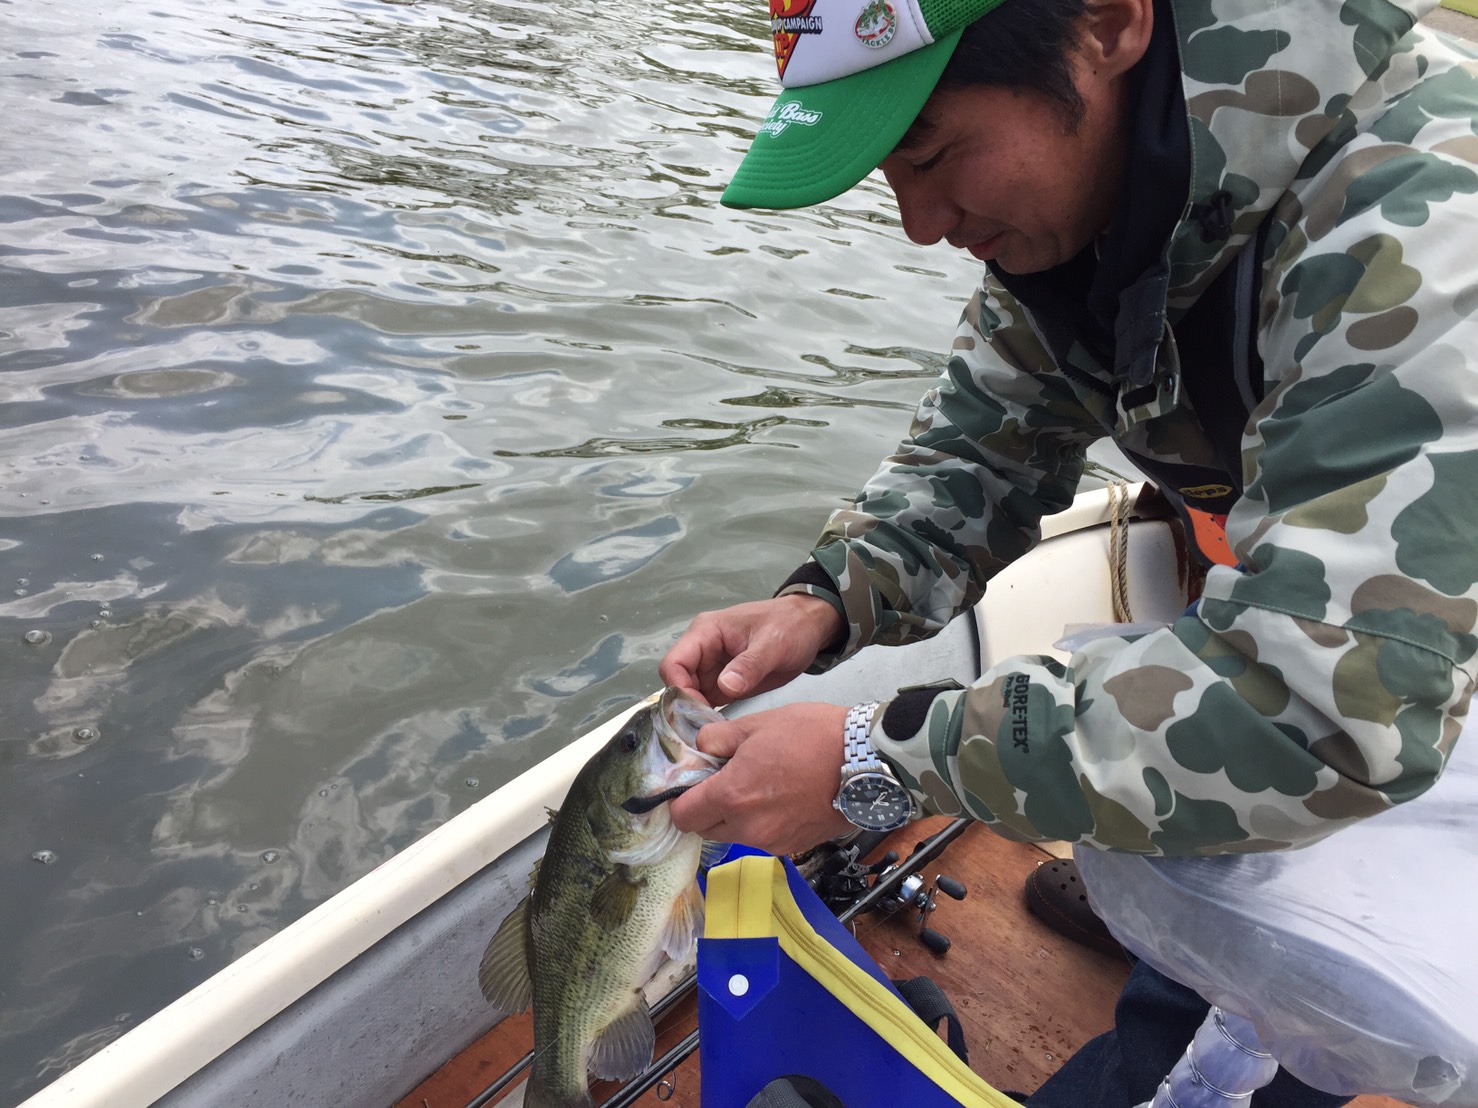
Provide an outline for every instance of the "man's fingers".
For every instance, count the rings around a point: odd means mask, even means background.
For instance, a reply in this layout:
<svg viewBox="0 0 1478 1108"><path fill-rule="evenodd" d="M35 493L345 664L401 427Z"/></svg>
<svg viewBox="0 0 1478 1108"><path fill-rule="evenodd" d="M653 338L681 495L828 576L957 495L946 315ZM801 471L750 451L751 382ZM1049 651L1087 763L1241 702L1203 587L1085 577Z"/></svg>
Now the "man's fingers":
<svg viewBox="0 0 1478 1108"><path fill-rule="evenodd" d="M716 682L719 689L733 700L748 694L762 690L763 684L783 663L786 644L783 635L773 632L760 636L730 662L719 675Z"/></svg>
<svg viewBox="0 0 1478 1108"><path fill-rule="evenodd" d="M690 634L682 636L659 662L659 676L666 685L688 689L696 689L702 686L705 652L701 643L695 636Z"/></svg>
<svg viewBox="0 0 1478 1108"><path fill-rule="evenodd" d="M704 753L725 759L731 758L745 739L748 729L740 720L725 720L707 724L700 729L696 737L697 748Z"/></svg>
<svg viewBox="0 0 1478 1108"><path fill-rule="evenodd" d="M711 841L725 841L713 837L722 825L722 819L715 821L713 811L708 804L706 796L708 780L693 786L669 802L669 814L673 824L679 831L700 834Z"/></svg>
<svg viewBox="0 0 1478 1108"><path fill-rule="evenodd" d="M711 688L705 689L699 679L684 670L659 667L659 676L664 686L678 689L710 708L722 706L714 702Z"/></svg>
<svg viewBox="0 0 1478 1108"><path fill-rule="evenodd" d="M691 689L696 683L690 670L686 665L676 660L669 655L661 660L658 667L659 678L665 686L669 686L687 689Z"/></svg>
<svg viewBox="0 0 1478 1108"><path fill-rule="evenodd" d="M728 646L728 636L721 626L716 625L711 615L705 613L696 619L659 662L658 673L664 684L696 693L711 706L719 706L735 698L720 684L719 677L735 652L744 648L742 642L734 647Z"/></svg>
<svg viewBox="0 0 1478 1108"><path fill-rule="evenodd" d="M717 773L696 784L668 803L673 824L681 831L699 833L710 839L723 824L727 789L725 781L721 780L724 771L721 767ZM741 720L723 720L702 726L695 739L695 744L701 752L725 759L731 758L748 737L749 727Z"/></svg>
<svg viewBox="0 0 1478 1108"><path fill-rule="evenodd" d="M744 669L736 664L732 664L720 673L716 682L720 692L729 699L738 699L742 697L752 684Z"/></svg>

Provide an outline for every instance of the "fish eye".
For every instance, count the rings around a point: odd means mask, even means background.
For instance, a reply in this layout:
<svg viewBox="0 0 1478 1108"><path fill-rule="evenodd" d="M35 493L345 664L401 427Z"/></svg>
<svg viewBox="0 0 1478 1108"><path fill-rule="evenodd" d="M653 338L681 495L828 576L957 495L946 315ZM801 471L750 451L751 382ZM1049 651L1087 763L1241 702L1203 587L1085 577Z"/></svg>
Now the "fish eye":
<svg viewBox="0 0 1478 1108"><path fill-rule="evenodd" d="M639 736L635 730L629 730L620 735L620 745L622 750L627 753L632 753L637 750L639 743Z"/></svg>

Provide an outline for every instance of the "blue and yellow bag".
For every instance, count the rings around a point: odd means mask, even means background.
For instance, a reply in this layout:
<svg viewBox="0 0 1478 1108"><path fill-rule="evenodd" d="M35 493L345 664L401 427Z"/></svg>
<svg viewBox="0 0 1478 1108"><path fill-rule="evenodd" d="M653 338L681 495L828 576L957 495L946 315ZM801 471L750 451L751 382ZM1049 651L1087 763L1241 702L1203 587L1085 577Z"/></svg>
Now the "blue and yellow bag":
<svg viewBox="0 0 1478 1108"><path fill-rule="evenodd" d="M905 1104L927 1108L963 1105L985 1108L1015 1108L1016 1103L981 1080L913 1011L877 965L789 863L766 855L752 855L725 864L708 872L705 932L699 944L698 967L701 1066L704 1108L742 1108L769 1082L780 1076L803 1075L816 1079L837 1095L848 1108Z"/></svg>

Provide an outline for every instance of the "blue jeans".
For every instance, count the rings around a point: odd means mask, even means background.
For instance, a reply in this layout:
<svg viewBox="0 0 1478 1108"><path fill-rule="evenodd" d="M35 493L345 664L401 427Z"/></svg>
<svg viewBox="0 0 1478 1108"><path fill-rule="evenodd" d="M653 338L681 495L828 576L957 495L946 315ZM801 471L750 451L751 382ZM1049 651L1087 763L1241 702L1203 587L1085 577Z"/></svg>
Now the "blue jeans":
<svg viewBox="0 0 1478 1108"><path fill-rule="evenodd" d="M1115 1027L1085 1044L1025 1102L1028 1108L1130 1108L1150 1100L1204 1019L1210 1007L1196 992L1162 975L1143 962L1136 963L1115 1007ZM1314 1089L1280 1069L1272 1082L1252 1096L1252 1108L1336 1108L1352 1099Z"/></svg>

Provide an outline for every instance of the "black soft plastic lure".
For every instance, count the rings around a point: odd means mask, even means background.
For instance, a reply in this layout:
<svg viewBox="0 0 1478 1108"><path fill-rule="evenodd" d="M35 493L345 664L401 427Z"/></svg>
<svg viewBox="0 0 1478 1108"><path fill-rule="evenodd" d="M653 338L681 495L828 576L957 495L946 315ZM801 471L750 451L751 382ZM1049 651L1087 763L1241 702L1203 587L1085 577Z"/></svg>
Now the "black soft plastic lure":
<svg viewBox="0 0 1478 1108"><path fill-rule="evenodd" d="M647 814L663 803L667 802L683 794L691 785L674 787L653 795L644 797L632 797L621 803L621 807L626 811L635 815Z"/></svg>

